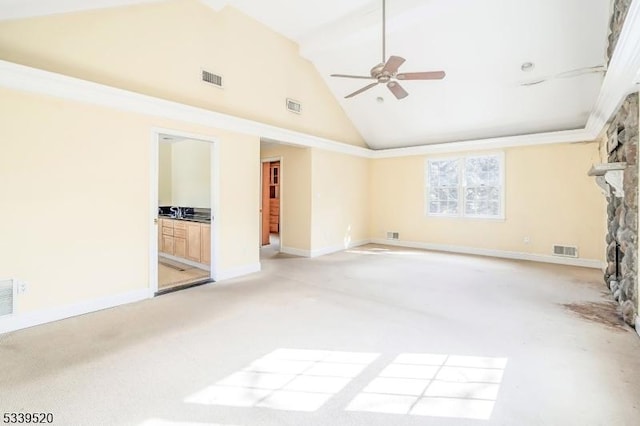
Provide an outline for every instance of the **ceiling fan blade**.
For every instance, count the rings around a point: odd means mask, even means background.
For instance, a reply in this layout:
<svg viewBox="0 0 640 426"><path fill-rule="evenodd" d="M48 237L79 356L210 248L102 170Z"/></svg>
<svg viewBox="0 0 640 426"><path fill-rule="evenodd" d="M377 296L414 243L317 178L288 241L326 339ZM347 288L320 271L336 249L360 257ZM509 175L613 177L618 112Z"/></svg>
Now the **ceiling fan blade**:
<svg viewBox="0 0 640 426"><path fill-rule="evenodd" d="M402 99L408 96L408 92L405 91L399 83L392 81L391 81L386 84L389 89L397 99Z"/></svg>
<svg viewBox="0 0 640 426"><path fill-rule="evenodd" d="M350 98L355 96L377 85L378 84L377 80L375 83L372 83L350 94L344 97L346 98Z"/></svg>
<svg viewBox="0 0 640 426"><path fill-rule="evenodd" d="M382 72L387 72L391 74L396 73L398 69L405 61L405 59L401 57L397 56L390 56L388 60L386 62L383 69L382 68Z"/></svg>
<svg viewBox="0 0 640 426"><path fill-rule="evenodd" d="M419 72L401 73L396 75L397 80L438 80L443 79L447 74L443 71L434 71L430 72Z"/></svg>
<svg viewBox="0 0 640 426"><path fill-rule="evenodd" d="M375 77L369 76L358 76L354 75L338 74L332 74L329 76L334 77L348 78L363 79L376 79Z"/></svg>

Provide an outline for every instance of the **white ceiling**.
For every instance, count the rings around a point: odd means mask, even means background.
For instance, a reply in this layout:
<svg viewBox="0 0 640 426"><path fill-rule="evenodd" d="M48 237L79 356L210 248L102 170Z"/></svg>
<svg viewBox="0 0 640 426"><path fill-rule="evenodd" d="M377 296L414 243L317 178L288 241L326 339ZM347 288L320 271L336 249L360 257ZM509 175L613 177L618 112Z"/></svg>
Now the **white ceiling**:
<svg viewBox="0 0 640 426"><path fill-rule="evenodd" d="M604 65L611 0L387 0L387 55L403 56L407 61L400 67L400 72L446 70L447 76L443 81L405 81L401 83L411 95L397 101L382 84L352 99L343 99L346 95L366 85L370 81L332 78L331 73L368 75L371 68L381 61L381 0L326 0L319 2L292 0L200 0L217 10L229 4L298 43L302 55L312 61L371 149L391 148L583 128L596 102L603 79L602 73L590 73L564 78L553 78L543 83L524 87L521 83L577 69ZM0 0L0 19L7 19L155 0ZM532 72L523 72L519 66L528 60L536 65ZM376 97L384 97L384 103L377 102Z"/></svg>
<svg viewBox="0 0 640 426"><path fill-rule="evenodd" d="M272 0L265 2L250 0L202 0L215 8L231 5L299 43L302 55L312 61L370 147L377 149L583 128L596 102L603 79L603 73L589 73L567 78L558 78L536 85L524 87L521 83L577 69L604 65L611 0L387 0L387 55L398 55L407 59L399 70L407 72L415 71L446 70L447 76L443 81L406 81L401 83L411 95L402 100L396 100L382 84L350 100L344 96L366 85L369 81L332 78L331 73L368 75L371 68L381 61L381 0L325 0L321 2L301 2L297 0ZM536 65L533 71L523 72L519 67L528 60ZM383 104L376 101L378 96L385 98Z"/></svg>

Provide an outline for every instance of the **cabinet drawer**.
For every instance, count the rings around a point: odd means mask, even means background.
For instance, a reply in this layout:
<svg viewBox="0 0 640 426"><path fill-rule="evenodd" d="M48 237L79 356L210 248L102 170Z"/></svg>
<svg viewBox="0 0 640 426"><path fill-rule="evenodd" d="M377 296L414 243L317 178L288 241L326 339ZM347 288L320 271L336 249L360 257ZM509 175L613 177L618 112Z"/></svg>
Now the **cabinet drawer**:
<svg viewBox="0 0 640 426"><path fill-rule="evenodd" d="M186 238L186 229L175 228L173 231L173 233L174 237L179 238Z"/></svg>
<svg viewBox="0 0 640 426"><path fill-rule="evenodd" d="M174 230L173 228L169 228L165 226L163 226L162 229L162 233L163 235L172 236L174 235Z"/></svg>
<svg viewBox="0 0 640 426"><path fill-rule="evenodd" d="M175 228L173 229L186 229L186 222L182 221L174 221L173 227Z"/></svg>
<svg viewBox="0 0 640 426"><path fill-rule="evenodd" d="M276 216L270 216L270 218L269 223L272 224L278 224L279 222L279 218Z"/></svg>
<svg viewBox="0 0 640 426"><path fill-rule="evenodd" d="M169 228L173 228L173 223L174 221L170 219L161 219L162 226L165 227Z"/></svg>

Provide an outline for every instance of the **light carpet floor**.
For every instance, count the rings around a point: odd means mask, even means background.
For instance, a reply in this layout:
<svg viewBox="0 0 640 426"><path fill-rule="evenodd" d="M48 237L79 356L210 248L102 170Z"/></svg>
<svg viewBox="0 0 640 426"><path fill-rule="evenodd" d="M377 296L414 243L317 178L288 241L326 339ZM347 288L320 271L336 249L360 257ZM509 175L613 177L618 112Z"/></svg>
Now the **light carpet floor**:
<svg viewBox="0 0 640 426"><path fill-rule="evenodd" d="M201 286L136 303L0 336L0 411L53 412L56 425L232 425L236 426L313 425L635 425L640 417L640 340L633 330L620 323L597 270L367 245L363 247L310 260L278 254L263 259L263 271L247 277Z"/></svg>

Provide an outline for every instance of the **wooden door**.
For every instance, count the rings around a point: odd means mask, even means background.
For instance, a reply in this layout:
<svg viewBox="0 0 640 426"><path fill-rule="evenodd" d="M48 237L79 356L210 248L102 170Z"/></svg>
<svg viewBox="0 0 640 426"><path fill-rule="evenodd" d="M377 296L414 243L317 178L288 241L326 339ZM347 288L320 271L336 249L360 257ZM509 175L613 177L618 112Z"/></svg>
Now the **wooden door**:
<svg viewBox="0 0 640 426"><path fill-rule="evenodd" d="M201 263L209 265L211 262L211 226L207 224L203 224L201 227Z"/></svg>
<svg viewBox="0 0 640 426"><path fill-rule="evenodd" d="M162 235L162 252L168 254L173 255L174 253L174 237L169 235Z"/></svg>
<svg viewBox="0 0 640 426"><path fill-rule="evenodd" d="M269 238L270 230L269 217L270 219L270 201L269 197L270 183L270 162L262 162L262 192L261 215L261 241L262 245L268 245L270 242Z"/></svg>
<svg viewBox="0 0 640 426"><path fill-rule="evenodd" d="M187 247L186 258L197 262L201 262L201 225L198 223L187 223Z"/></svg>
<svg viewBox="0 0 640 426"><path fill-rule="evenodd" d="M173 253L175 256L185 258L186 256L186 238L174 238L174 253Z"/></svg>

